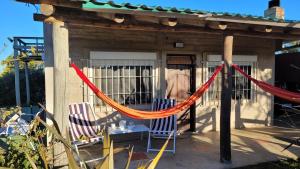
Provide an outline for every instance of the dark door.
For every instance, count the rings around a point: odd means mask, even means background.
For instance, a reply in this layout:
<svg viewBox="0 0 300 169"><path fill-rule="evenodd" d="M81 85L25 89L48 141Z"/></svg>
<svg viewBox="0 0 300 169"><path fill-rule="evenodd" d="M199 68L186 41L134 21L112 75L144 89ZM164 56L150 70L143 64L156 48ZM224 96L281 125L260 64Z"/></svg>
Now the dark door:
<svg viewBox="0 0 300 169"><path fill-rule="evenodd" d="M189 97L195 92L195 66L194 61L195 63L195 57L191 55L168 55L167 60L167 86L166 93L167 97L172 99L176 99L177 103L181 103L182 102ZM191 131L195 131L196 125L195 109L195 105L193 105L188 109L183 111L178 114L178 130L185 131L189 130Z"/></svg>

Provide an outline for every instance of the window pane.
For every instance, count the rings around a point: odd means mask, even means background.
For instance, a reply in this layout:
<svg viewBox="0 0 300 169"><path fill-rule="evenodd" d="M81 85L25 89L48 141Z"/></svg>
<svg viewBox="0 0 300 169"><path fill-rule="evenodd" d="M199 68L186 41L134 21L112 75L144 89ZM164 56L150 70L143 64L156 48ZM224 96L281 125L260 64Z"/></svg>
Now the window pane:
<svg viewBox="0 0 300 169"><path fill-rule="evenodd" d="M151 103L152 99L152 92L153 88L152 79L152 66L121 66L123 65L116 66L112 65L110 66L103 66L98 69L94 68L95 71L94 78L95 83L105 94L121 104L132 104ZM94 102L100 102L95 99Z"/></svg>
<svg viewBox="0 0 300 169"><path fill-rule="evenodd" d="M251 99L251 81L233 69L232 74L232 99L236 100L243 99ZM210 100L214 100L221 99L221 72L216 78L212 85L209 89L208 94L208 99ZM239 65L240 68L246 73L251 76L251 66L249 65ZM214 72L216 68L216 66L209 66L208 69L208 78L212 77L211 76Z"/></svg>

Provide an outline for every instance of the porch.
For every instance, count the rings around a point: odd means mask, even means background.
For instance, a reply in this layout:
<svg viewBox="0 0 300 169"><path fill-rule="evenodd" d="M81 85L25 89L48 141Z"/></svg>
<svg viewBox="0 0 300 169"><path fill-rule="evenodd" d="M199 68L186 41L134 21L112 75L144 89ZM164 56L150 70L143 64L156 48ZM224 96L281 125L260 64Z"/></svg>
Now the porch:
<svg viewBox="0 0 300 169"><path fill-rule="evenodd" d="M293 146L287 150L282 151L289 143L285 140L299 137L300 129L291 129L275 127L263 127L261 128L257 128L238 130L233 128L231 135L232 140L231 144L232 146L232 164L226 164L220 163L219 148L220 141L219 132L210 132L203 134L195 134L187 133L177 137L177 146L176 154L165 153L162 157L157 167L158 168L190 169L199 168L211 169L232 168L265 162L278 160L282 158L291 158L296 159L300 157L300 146ZM114 147L119 147L131 145L134 145L134 151L138 155L134 155L131 164L131 168L137 168L138 164L145 163L154 157L156 153L146 153L147 138L141 141L136 137L123 137L121 136L114 139ZM123 153L116 154L114 158L116 168L124 168L128 157L128 152L121 152ZM99 156L101 151L98 144L97 148L93 147L82 149L83 158L90 156ZM160 146L160 143L155 144ZM140 160L134 160L136 159L142 159Z"/></svg>

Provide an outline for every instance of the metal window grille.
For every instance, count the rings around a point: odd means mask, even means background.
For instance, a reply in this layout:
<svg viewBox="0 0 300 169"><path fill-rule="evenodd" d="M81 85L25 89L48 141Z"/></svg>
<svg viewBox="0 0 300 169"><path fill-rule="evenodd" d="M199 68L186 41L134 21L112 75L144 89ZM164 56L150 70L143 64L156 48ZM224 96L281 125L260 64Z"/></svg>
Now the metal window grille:
<svg viewBox="0 0 300 169"><path fill-rule="evenodd" d="M92 64L91 69L91 73L90 78L99 89L104 92L107 96L111 98L117 102L124 105L139 104L145 104L152 103L154 92L155 77L154 68L154 63L150 61L149 62L145 61L140 62L138 61L124 61L124 60L115 64L116 61L112 61L104 64ZM94 106L104 106L105 104L93 94L89 94L92 96ZM125 64L119 64L123 62Z"/></svg>
<svg viewBox="0 0 300 169"><path fill-rule="evenodd" d="M253 98L253 91L254 89L252 85L251 86L251 81L233 69L232 72L232 99L235 100L243 100L241 99L248 100L252 100ZM220 100L221 98L221 82L222 84L221 72L216 78L214 82L211 86L208 91L207 98L209 100ZM238 64L238 66L246 73L252 77L254 73L252 64L244 64ZM217 66L214 64L208 64L208 78L212 75L215 70Z"/></svg>

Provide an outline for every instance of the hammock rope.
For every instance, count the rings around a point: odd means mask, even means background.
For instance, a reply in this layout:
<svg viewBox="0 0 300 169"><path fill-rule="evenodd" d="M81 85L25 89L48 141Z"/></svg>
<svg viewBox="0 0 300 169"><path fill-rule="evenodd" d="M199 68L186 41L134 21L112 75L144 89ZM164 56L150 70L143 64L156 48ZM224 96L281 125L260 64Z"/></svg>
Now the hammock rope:
<svg viewBox="0 0 300 169"><path fill-rule="evenodd" d="M110 98L108 97L91 82L81 70L73 63L70 65L73 67L77 74L84 82L95 94L96 96L117 111L125 115L135 119L151 119L162 118L167 117L171 115L176 114L188 108L193 104L194 104L196 100L200 98L213 82L217 75L222 69L224 66L223 64L217 67L217 68L213 74L208 81L204 84L192 95L183 102L178 104L173 107L166 109L158 111L146 111L133 109L122 105L116 102Z"/></svg>
<svg viewBox="0 0 300 169"><path fill-rule="evenodd" d="M247 74L240 68L237 65L233 64L233 68L235 69L244 76L250 80L262 89L267 92L272 94L273 95L286 100L297 103L300 103L300 93L291 92L272 85L268 83L261 81L257 80L253 78Z"/></svg>

